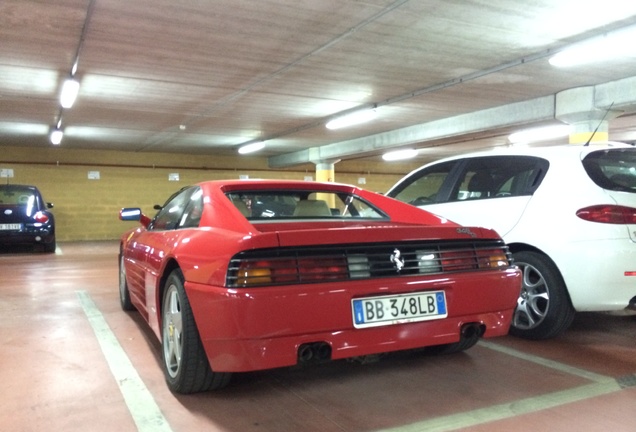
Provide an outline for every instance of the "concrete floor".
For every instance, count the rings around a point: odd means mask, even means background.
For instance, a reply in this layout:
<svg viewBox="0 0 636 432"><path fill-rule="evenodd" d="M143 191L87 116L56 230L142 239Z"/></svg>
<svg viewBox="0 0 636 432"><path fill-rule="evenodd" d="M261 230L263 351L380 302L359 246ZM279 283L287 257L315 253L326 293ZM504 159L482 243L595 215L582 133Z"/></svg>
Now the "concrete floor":
<svg viewBox="0 0 636 432"><path fill-rule="evenodd" d="M636 319L588 313L578 315L571 329L564 336L550 341L534 342L507 337L482 342L465 353L447 356L433 356L420 353L403 353L384 357L375 363L363 364L341 361L304 368L292 368L236 375L229 387L221 391L180 397L168 392L160 366L160 345L137 314L122 312L118 302L117 242L59 244L56 254L0 252L0 327L1 331L0 380L2 392L0 407L0 431L208 431L399 432L428 431L636 431Z"/></svg>

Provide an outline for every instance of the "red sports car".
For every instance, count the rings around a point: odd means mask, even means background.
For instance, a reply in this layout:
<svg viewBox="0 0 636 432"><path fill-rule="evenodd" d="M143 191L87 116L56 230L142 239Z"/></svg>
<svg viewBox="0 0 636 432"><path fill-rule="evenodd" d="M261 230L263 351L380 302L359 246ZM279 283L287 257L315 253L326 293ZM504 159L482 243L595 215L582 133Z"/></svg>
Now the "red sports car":
<svg viewBox="0 0 636 432"><path fill-rule="evenodd" d="M351 185L295 181L208 181L184 188L172 195L151 220L137 208L121 209L121 220L139 220L142 226L122 235L120 254L120 299L123 310L137 309L161 341L163 349L163 365L169 389L180 394L220 388L227 384L232 373L290 366L298 363L355 357L432 346L447 352L467 350L481 338L506 335L521 287L521 277L500 237L492 230L459 225L399 201Z"/></svg>

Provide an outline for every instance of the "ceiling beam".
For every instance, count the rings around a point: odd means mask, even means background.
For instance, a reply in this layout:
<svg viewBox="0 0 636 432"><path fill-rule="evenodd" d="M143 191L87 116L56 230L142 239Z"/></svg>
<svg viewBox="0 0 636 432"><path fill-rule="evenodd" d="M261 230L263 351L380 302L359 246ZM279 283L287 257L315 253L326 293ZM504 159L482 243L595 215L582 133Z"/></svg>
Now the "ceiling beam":
<svg viewBox="0 0 636 432"><path fill-rule="evenodd" d="M540 98L497 107L424 123L365 137L330 144L301 151L270 157L267 162L272 169L325 160L331 160L349 156L418 143L439 139L486 131L492 129L537 121L543 121L554 118L554 96L548 96Z"/></svg>
<svg viewBox="0 0 636 432"><path fill-rule="evenodd" d="M339 142L291 153L269 157L268 162L270 168L280 168L309 163L317 163L321 161L342 159L350 156L435 140L456 137L502 128L520 126L555 119L555 94L531 100L500 106L416 125L365 137ZM613 109L636 112L636 76L595 86L595 99L597 108L608 108L613 102Z"/></svg>

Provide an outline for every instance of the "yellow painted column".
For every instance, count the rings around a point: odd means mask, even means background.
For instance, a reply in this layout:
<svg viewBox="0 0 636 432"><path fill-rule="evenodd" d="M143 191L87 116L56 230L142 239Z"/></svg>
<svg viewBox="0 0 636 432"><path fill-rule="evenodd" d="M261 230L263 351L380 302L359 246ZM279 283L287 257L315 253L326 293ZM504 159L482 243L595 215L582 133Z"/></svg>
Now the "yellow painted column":
<svg viewBox="0 0 636 432"><path fill-rule="evenodd" d="M315 163L316 167L316 181L323 182L335 182L335 163L337 162L319 162ZM335 208L335 198L331 195L325 195L323 196L318 196L317 199L322 199L326 201L330 208Z"/></svg>
<svg viewBox="0 0 636 432"><path fill-rule="evenodd" d="M322 182L335 182L335 164L327 162L320 162L316 164L316 180Z"/></svg>
<svg viewBox="0 0 636 432"><path fill-rule="evenodd" d="M609 125L607 120L598 120L595 125L594 122L590 122L576 123L572 124L572 130L569 135L569 144L583 144L589 142L591 143L607 141L609 140Z"/></svg>

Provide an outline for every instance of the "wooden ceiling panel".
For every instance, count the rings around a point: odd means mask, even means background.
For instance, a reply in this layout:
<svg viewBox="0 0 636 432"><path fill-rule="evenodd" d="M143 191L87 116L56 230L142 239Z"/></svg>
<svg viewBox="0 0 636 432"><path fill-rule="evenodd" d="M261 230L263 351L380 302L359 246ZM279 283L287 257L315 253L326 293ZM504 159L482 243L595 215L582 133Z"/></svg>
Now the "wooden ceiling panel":
<svg viewBox="0 0 636 432"><path fill-rule="evenodd" d="M580 39L636 23L636 5L622 0L606 0L603 6L567 0L493 1L392 0L312 1L266 0L55 0L4 0L0 5L0 145L25 145L25 131L38 129L29 140L38 147L46 142L45 131L61 117L67 131L63 145L73 148L104 148L183 153L232 152L242 143L257 139L269 140L264 155L280 154L394 132L410 126L551 95L570 88L596 85L636 76L634 57L572 70L555 69L547 63L547 55ZM325 121L346 110L377 104L378 117L375 122L339 131L326 130ZM67 78L78 53L77 77L82 86L74 108L61 111L57 101L63 79ZM419 145L463 150L472 143L491 139L495 146L502 130L486 135L460 136ZM616 136L631 136L636 119L630 116L616 122ZM636 111L635 103L623 102L624 109ZM356 158L376 158L377 154L358 154Z"/></svg>

